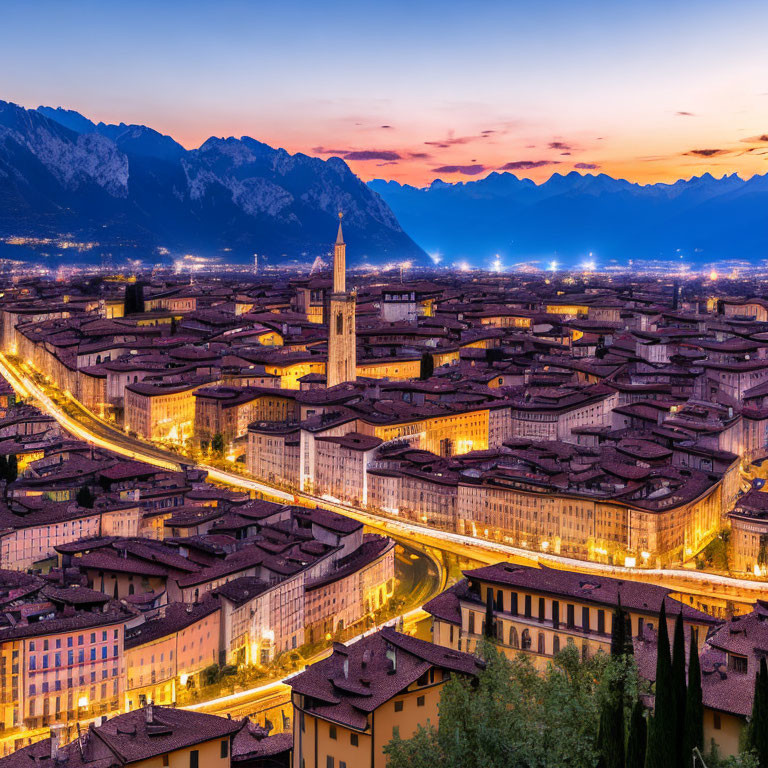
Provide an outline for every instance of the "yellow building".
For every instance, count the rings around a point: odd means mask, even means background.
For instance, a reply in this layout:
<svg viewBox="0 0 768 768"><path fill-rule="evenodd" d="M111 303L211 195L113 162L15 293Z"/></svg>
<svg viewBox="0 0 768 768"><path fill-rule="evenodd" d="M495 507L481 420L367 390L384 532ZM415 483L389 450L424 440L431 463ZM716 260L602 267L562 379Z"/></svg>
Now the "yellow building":
<svg viewBox="0 0 768 768"><path fill-rule="evenodd" d="M633 636L643 637L646 629L657 629L661 604L665 600L670 633L677 613L682 610L686 628L694 628L701 648L709 631L717 622L714 618L678 601L663 587L544 567L536 569L506 562L465 572L466 578L425 605L425 610L432 615L433 641L442 646L473 653L484 634L488 599L492 602L494 614L494 635L508 657L521 652L531 656L542 668L550 658L568 645L574 645L585 658L601 651L609 653L614 612L620 600L629 617Z"/></svg>
<svg viewBox="0 0 768 768"><path fill-rule="evenodd" d="M472 655L444 649L432 644L386 628L349 646L335 644L332 656L316 663L290 681L294 711L294 733L293 768L385 768L387 760L382 748L396 735L406 739L412 736L419 726L437 725L440 694L444 683L453 675L475 676L482 663Z"/></svg>
<svg viewBox="0 0 768 768"><path fill-rule="evenodd" d="M125 390L125 429L147 440L168 441L182 443L193 436L195 415L195 391L204 386L212 384L210 380L191 379L184 382L154 382L144 381L129 385Z"/></svg>

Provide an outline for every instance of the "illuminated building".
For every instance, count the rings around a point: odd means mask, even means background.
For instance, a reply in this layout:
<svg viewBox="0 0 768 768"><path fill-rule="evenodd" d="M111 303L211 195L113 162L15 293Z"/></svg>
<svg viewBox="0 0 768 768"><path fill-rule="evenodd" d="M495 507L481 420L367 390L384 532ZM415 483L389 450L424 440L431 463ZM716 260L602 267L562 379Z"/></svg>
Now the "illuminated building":
<svg viewBox="0 0 768 768"><path fill-rule="evenodd" d="M683 611L684 626L696 630L699 648L703 647L708 631L718 622L710 616L674 600L667 589L658 586L544 567L536 568L504 563L463 572L466 578L426 604L424 609L432 615L432 636L435 643L452 649L474 652L485 633L486 611L489 599L493 607L494 622L493 635L506 655L512 657L519 653L530 655L540 669L545 669L548 659L569 645L576 646L584 660L600 651L610 654L612 625L619 600L628 617L632 636L642 639L646 629L657 629L662 600L666 601L668 628L671 636L676 613Z"/></svg>
<svg viewBox="0 0 768 768"><path fill-rule="evenodd" d="M326 370L327 387L331 387L343 382L354 381L357 375L356 367L355 305L356 301L355 293L346 291L346 279L345 244L343 238L340 213L340 220L337 238L334 248L333 279L333 292L330 299L328 331L328 360Z"/></svg>
<svg viewBox="0 0 768 768"><path fill-rule="evenodd" d="M420 726L437 725L440 694L444 683L454 675L473 677L482 666L482 662L469 654L443 649L433 644L385 628L348 646L336 643L330 657L316 663L290 680L294 710L294 733L293 768L309 768L313 766L347 766L351 768L384 768L388 760L382 749L397 732L403 740L410 738Z"/></svg>
<svg viewBox="0 0 768 768"><path fill-rule="evenodd" d="M183 381L145 381L127 386L125 390L125 429L149 440L169 441L182 443L193 436L195 417L195 393L198 389L211 383L210 379L194 379Z"/></svg>

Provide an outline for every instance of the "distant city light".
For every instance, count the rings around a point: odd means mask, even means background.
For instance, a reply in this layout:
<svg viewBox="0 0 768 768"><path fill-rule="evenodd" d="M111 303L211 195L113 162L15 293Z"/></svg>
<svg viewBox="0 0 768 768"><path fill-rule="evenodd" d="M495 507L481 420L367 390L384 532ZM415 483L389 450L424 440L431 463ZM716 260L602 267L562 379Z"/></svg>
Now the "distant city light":
<svg viewBox="0 0 768 768"><path fill-rule="evenodd" d="M434 265L438 265L442 262L443 258L441 254L438 252L433 253L429 254L430 258Z"/></svg>
<svg viewBox="0 0 768 768"><path fill-rule="evenodd" d="M718 274L716 270L712 269L709 276L709 279L714 282L718 279Z"/></svg>
<svg viewBox="0 0 768 768"><path fill-rule="evenodd" d="M553 272L557 270L558 264L559 263L555 260L551 260L553 261L550 261L548 269Z"/></svg>
<svg viewBox="0 0 768 768"><path fill-rule="evenodd" d="M500 257L497 253L493 262L493 271L497 273L500 273L502 268L501 259L500 261Z"/></svg>
<svg viewBox="0 0 768 768"><path fill-rule="evenodd" d="M468 263L469 262L463 261L459 263L459 269L463 272L467 272L471 269Z"/></svg>

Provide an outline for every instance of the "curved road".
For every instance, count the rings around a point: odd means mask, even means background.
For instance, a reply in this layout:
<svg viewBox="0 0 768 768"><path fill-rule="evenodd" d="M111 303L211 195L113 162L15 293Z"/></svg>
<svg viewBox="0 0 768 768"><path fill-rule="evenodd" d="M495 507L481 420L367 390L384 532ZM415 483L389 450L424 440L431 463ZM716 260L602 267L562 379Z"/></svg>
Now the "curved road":
<svg viewBox="0 0 768 768"><path fill-rule="evenodd" d="M557 568L563 568L664 585L682 596L691 604L715 613L723 612L727 608L745 609L766 594L766 582L686 569L657 569L627 568L537 552L461 534L438 530L417 522L394 519L333 499L302 492L293 492L232 472L202 464L197 466L208 471L209 480L253 491L290 503L300 500L336 511L359 520L371 528L386 533L401 543L408 544L429 555L443 566L440 582L443 587L460 567L492 563L502 559L531 564L538 563ZM79 412L76 419L66 413L28 376L0 352L0 373L21 393L32 397L68 431L86 441L120 454L166 468L177 469L183 464L192 464L178 456L130 437L101 420L76 401L70 401ZM447 562L453 563L449 575Z"/></svg>

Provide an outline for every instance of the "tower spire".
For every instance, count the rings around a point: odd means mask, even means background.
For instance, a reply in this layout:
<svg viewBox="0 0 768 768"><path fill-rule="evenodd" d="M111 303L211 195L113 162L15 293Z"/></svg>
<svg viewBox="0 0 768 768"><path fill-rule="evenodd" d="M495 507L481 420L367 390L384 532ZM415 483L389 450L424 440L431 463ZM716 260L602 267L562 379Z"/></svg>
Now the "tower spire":
<svg viewBox="0 0 768 768"><path fill-rule="evenodd" d="M342 223L343 213L340 211L338 214L339 221L339 225L336 242L336 245L344 245L344 242L342 228Z"/></svg>
<svg viewBox="0 0 768 768"><path fill-rule="evenodd" d="M345 251L346 247L344 242L342 228L342 220L343 214L339 211L339 227L336 241L334 247L333 280L333 291L336 293L345 293L346 289L345 270L346 272L345 259Z"/></svg>

